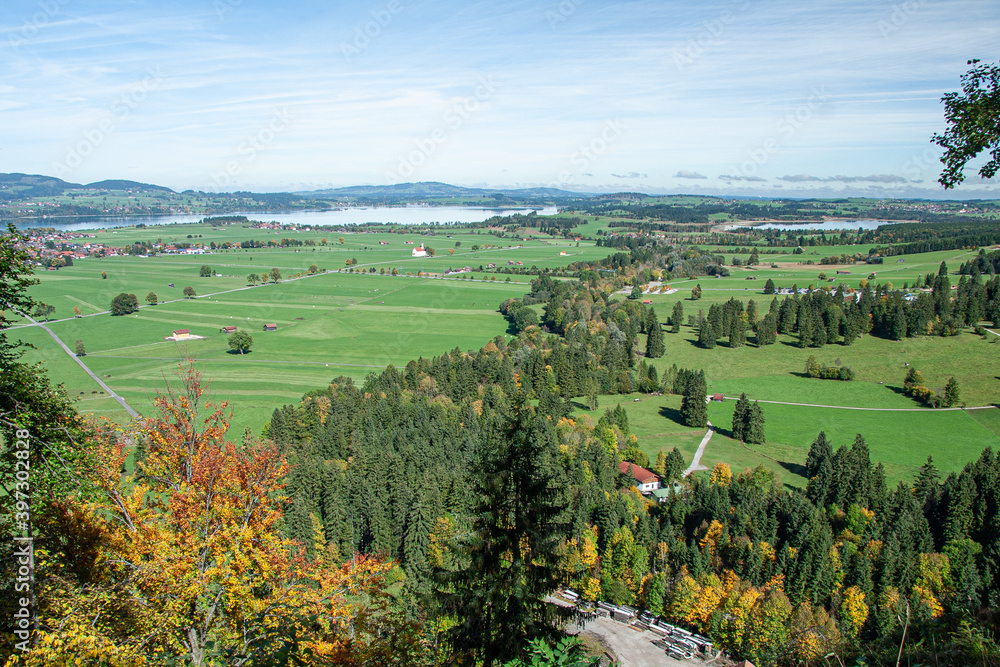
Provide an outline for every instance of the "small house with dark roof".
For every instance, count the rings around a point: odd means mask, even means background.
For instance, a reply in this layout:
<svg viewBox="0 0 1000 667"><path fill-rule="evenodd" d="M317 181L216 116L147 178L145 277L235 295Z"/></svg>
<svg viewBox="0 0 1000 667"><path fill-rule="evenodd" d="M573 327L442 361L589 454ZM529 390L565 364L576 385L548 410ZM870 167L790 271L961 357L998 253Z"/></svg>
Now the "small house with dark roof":
<svg viewBox="0 0 1000 667"><path fill-rule="evenodd" d="M630 476L636 483L635 485L643 495L648 494L660 487L660 477L651 471L627 461L622 461L619 467L622 474Z"/></svg>
<svg viewBox="0 0 1000 667"><path fill-rule="evenodd" d="M172 331L172 335L174 339L184 339L190 337L190 333L189 329L179 329Z"/></svg>
<svg viewBox="0 0 1000 667"><path fill-rule="evenodd" d="M264 324L264 331L276 331L277 327L276 323L268 323Z"/></svg>
<svg viewBox="0 0 1000 667"><path fill-rule="evenodd" d="M227 334L231 334L236 332L238 327L234 326L224 326L222 329L222 333Z"/></svg>

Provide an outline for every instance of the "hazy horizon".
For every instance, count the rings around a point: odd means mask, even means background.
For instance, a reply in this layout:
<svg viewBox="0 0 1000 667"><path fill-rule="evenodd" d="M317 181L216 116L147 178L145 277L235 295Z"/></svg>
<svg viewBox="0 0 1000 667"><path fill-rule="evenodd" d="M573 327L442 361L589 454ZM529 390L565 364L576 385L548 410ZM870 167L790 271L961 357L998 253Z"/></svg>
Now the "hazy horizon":
<svg viewBox="0 0 1000 667"><path fill-rule="evenodd" d="M0 104L13 131L0 144L0 171L46 174L79 183L119 178L168 186L176 191L292 191L434 180L466 187L515 188L552 187L581 192L637 191L652 194L803 197L997 198L998 187L974 177L953 192L937 186L940 150L929 139L944 128L941 95L958 89L969 58L1000 59L1000 5L982 1L830 2L817 7L788 2L723 1L692 6L675 2L574 0L466 4L380 0L368 5L185 0L164 6L139 2L14 1L5 14L0 49L8 66L0 83Z"/></svg>

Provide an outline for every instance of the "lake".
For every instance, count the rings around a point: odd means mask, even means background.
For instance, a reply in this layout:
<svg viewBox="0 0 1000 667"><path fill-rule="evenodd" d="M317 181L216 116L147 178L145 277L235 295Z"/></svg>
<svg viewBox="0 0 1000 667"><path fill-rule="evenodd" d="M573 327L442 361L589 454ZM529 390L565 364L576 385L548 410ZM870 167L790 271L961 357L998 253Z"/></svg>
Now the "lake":
<svg viewBox="0 0 1000 667"><path fill-rule="evenodd" d="M245 215L252 220L268 222L274 221L284 224L321 226L326 225L334 226L363 224L368 222L407 225L418 225L432 223L462 223L481 222L498 215L527 214L534 210L540 215L551 215L557 212L557 207L548 207L538 210L529 208L507 209L449 206L418 206L401 207L353 207L333 210L266 213L231 213L227 215ZM198 222L207 215L167 215L163 216L97 216L66 218L50 218L13 221L22 230L43 227L52 227L62 231L77 231L126 227L142 223L148 226L157 226Z"/></svg>
<svg viewBox="0 0 1000 667"><path fill-rule="evenodd" d="M856 230L860 228L866 230L872 230L886 224L894 224L901 221L891 221L871 219L848 219L846 220L830 220L817 223L812 222L799 224L781 223L769 223L753 226L753 229L767 229L792 231L797 230L820 230L825 231Z"/></svg>

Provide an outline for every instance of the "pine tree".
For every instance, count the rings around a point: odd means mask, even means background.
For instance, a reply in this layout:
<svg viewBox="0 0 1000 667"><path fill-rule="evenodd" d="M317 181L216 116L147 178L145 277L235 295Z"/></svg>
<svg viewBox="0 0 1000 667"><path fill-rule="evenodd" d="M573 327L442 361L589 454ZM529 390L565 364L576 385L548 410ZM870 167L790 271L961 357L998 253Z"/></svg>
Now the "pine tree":
<svg viewBox="0 0 1000 667"><path fill-rule="evenodd" d="M747 322L746 313L740 312L735 315L730 326L729 335L729 348L736 348L742 347L745 343L746 338Z"/></svg>
<svg viewBox="0 0 1000 667"><path fill-rule="evenodd" d="M502 663L518 656L527 640L538 637L550 639L559 634L556 625L557 611L543 599L559 585L558 551L568 531L565 510L567 503L558 465L558 447L552 422L536 415L522 397L506 417L498 417L496 433L482 447L476 467L476 487L480 496L473 521L473 529L463 548L468 565L452 578L450 590L445 595L446 606L460 620L449 632L455 650L474 656L486 666Z"/></svg>
<svg viewBox="0 0 1000 667"><path fill-rule="evenodd" d="M664 476L664 482L671 482L680 478L686 467L685 459L677 447L674 447L667 455Z"/></svg>
<svg viewBox="0 0 1000 667"><path fill-rule="evenodd" d="M679 333L683 318L684 315L682 302L678 301L674 305L671 316L671 329L672 333Z"/></svg>
<svg viewBox="0 0 1000 667"><path fill-rule="evenodd" d="M772 279L768 278L765 284L763 294L774 294L776 290L775 285Z"/></svg>
<svg viewBox="0 0 1000 667"><path fill-rule="evenodd" d="M937 491L940 474L938 470L933 463L932 456L928 456L927 461L919 470L914 486L914 492L918 499L926 502Z"/></svg>
<svg viewBox="0 0 1000 667"><path fill-rule="evenodd" d="M706 403L707 387L703 372L699 372L688 384L683 395L681 410L681 418L685 425L692 427L704 427L707 423L707 407Z"/></svg>
<svg viewBox="0 0 1000 667"><path fill-rule="evenodd" d="M959 387L957 381L953 376L948 381L945 388L943 403L944 407L953 407L959 404L960 400L959 391Z"/></svg>
<svg viewBox="0 0 1000 667"><path fill-rule="evenodd" d="M655 311L651 309L647 326L648 330L646 344L646 357L651 358L657 358L662 357L665 351L662 329L656 316Z"/></svg>
<svg viewBox="0 0 1000 667"><path fill-rule="evenodd" d="M748 424L747 419L749 407L749 402L744 392L742 393L736 404L732 419L732 438L744 443L747 439L747 428Z"/></svg>
<svg viewBox="0 0 1000 667"><path fill-rule="evenodd" d="M700 346L706 349L711 349L716 347L716 337L710 322L706 319L703 323L699 331L698 342Z"/></svg>
<svg viewBox="0 0 1000 667"><path fill-rule="evenodd" d="M766 443L765 432L765 420L763 412L759 406L756 400L749 408L747 414L747 419L746 436L747 442L760 445Z"/></svg>
<svg viewBox="0 0 1000 667"><path fill-rule="evenodd" d="M821 431L812 444L808 453L806 463L807 490L806 495L814 504L820 507L825 506L827 497L832 482L833 472L832 464L833 452L831 444L827 439L825 433Z"/></svg>

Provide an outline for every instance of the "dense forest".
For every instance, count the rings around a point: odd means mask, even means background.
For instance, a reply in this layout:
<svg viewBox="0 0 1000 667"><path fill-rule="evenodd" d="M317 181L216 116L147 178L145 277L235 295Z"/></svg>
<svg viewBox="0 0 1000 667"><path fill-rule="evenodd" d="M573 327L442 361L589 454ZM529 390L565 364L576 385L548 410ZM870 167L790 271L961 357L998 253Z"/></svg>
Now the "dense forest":
<svg viewBox="0 0 1000 667"><path fill-rule="evenodd" d="M893 664L903 626L929 643L913 642L905 650L912 661L936 654L943 664L962 664L983 641L997 659L986 610L996 604L1000 538L995 530L1000 492L1000 460L989 450L963 471L943 480L929 459L915 484L888 489L881 465L872 465L863 436L836 449L821 433L811 447L805 473L810 480L806 492L784 490L764 467L734 474L722 463L707 480L689 479L662 505L640 496L617 464L628 457L634 440L623 411L605 411L597 420L584 413L572 418L526 406L526 395L503 360L506 350L493 343L467 362L473 377L472 392L457 372L452 382L437 384L444 364L457 362L462 353L372 375L360 388L342 378L273 414L267 436L290 448L294 468L287 487L294 504L287 516L289 534L336 559L358 551L398 559L406 573L403 595L413 595L413 611L425 627L439 627L442 615L455 621L465 612L451 606L456 578L467 581L478 562L467 541L481 523L498 469L491 463L518 440L504 415L518 414L518 432L530 432L539 453L530 478L548 480L545 509L554 518L544 559L554 583L572 587L586 599L638 605L705 634L734 654L761 664L812 664L831 652L846 657L867 655L872 664ZM678 478L681 468L664 455L656 465L667 481Z"/></svg>
<svg viewBox="0 0 1000 667"><path fill-rule="evenodd" d="M535 279L528 294L500 305L516 335L372 374L360 384L342 376L274 412L260 437L245 433L239 445L228 440L225 407L212 405L196 368L186 363L149 418L127 427L86 424L39 369L23 364L0 319L0 424L4 445L0 462L6 534L2 601L7 655L22 643L11 665L293 665L522 665L539 645L555 646L566 615L544 601L558 587L572 587L584 600L634 604L706 636L731 655L760 665L861 664L906 664L995 664L1000 565L1000 459L989 449L960 472L943 478L929 458L915 482L889 488L881 464L873 464L862 433L851 443L832 443L820 432L808 452L805 490L783 488L766 467L736 471L720 463L707 478L683 477L685 462L678 451L661 451L651 467L621 408L600 410L597 394L640 391L684 394L679 421L704 426L706 378L698 369L667 368L659 378L651 360L662 355L663 322L636 298L617 299L613 293L648 279L708 269L716 259L695 250L622 240L610 258L578 267L580 280ZM716 328L735 345L750 331L797 333L804 346L847 341L855 330L889 337L933 333L939 321L962 327L995 308L998 286L978 262L952 291L946 267L925 279L931 289L910 303L888 286L865 287L856 297L824 290L773 301L766 314L734 300L691 318L702 332ZM30 309L26 257L12 228L0 247L0 295L5 312ZM765 413L741 399L730 432L748 443L764 443ZM627 463L654 468L671 491L661 502L639 494ZM666 323L676 332L686 309L678 302ZM30 537L34 560L18 561ZM907 380L912 390L920 386L916 371Z"/></svg>

